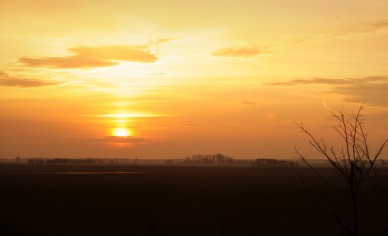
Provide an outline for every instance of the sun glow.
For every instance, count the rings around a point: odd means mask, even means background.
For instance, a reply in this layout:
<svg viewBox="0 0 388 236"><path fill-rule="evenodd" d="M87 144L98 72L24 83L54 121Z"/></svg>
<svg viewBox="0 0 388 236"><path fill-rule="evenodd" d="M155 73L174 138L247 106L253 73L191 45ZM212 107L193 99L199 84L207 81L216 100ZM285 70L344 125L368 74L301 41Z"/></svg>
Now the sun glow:
<svg viewBox="0 0 388 236"><path fill-rule="evenodd" d="M150 114L134 113L117 113L115 114L109 114L101 115L101 117L114 118L124 119L125 118L140 118L151 117L155 117L159 115Z"/></svg>
<svg viewBox="0 0 388 236"><path fill-rule="evenodd" d="M113 136L120 137L127 137L131 135L129 134L131 134L129 129L125 128L117 128L113 129Z"/></svg>

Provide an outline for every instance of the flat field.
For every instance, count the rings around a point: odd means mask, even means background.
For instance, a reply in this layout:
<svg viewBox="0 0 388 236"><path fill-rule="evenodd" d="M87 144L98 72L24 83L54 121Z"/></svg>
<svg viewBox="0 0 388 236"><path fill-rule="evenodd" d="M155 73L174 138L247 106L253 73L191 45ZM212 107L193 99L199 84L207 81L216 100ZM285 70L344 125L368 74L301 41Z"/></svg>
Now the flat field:
<svg viewBox="0 0 388 236"><path fill-rule="evenodd" d="M194 235L325 235L345 235L333 216L334 212L346 223L350 216L349 209L349 199L323 184L311 170L304 168L237 168L140 166L76 166L0 165L0 235ZM386 222L388 206L387 199L372 189L365 192L360 213L362 228L365 235L388 235L388 226ZM320 169L324 175L334 181L341 181L328 169Z"/></svg>

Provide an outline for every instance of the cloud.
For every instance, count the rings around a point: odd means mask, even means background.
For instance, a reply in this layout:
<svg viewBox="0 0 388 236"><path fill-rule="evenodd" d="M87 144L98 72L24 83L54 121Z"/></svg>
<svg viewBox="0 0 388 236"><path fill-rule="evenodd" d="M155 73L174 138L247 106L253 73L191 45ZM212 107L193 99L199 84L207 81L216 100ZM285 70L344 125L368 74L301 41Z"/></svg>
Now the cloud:
<svg viewBox="0 0 388 236"><path fill-rule="evenodd" d="M92 47L83 46L66 49L74 55L62 57L47 57L35 58L23 57L19 59L20 62L28 66L35 67L44 67L64 69L79 68L88 68L112 66L119 64L119 61L135 62L148 63L155 62L158 58L148 50L148 46L114 46Z"/></svg>
<svg viewBox="0 0 388 236"><path fill-rule="evenodd" d="M239 103L246 105L256 105L256 103L247 101L242 101Z"/></svg>
<svg viewBox="0 0 388 236"><path fill-rule="evenodd" d="M300 79L288 81L278 82L266 83L267 85L284 86L304 85L307 84L325 84L330 85L347 84L352 81L349 80L351 79L335 79L319 78L315 78L313 79Z"/></svg>
<svg viewBox="0 0 388 236"><path fill-rule="evenodd" d="M151 42L152 45L157 45L168 42L169 42L173 40L170 38L162 38L158 39L154 41Z"/></svg>
<svg viewBox="0 0 388 236"><path fill-rule="evenodd" d="M368 103L383 106L388 106L388 100L386 97L388 89L388 76L373 76L375 77L353 78L335 79L321 78L307 79L303 80L303 79L294 80L283 82L279 82L267 83L267 85L282 86L314 85L327 85L332 93L339 94L344 96L345 101L359 103L367 102Z"/></svg>
<svg viewBox="0 0 388 236"><path fill-rule="evenodd" d="M123 137L111 136L107 136L107 137L100 139L99 140L103 142L116 143L125 143L129 144L140 143L147 143L151 141L151 140L146 139L142 138L128 137Z"/></svg>
<svg viewBox="0 0 388 236"><path fill-rule="evenodd" d="M266 85L285 86L305 85L306 84L315 84L336 85L349 85L360 84L364 85L369 84L381 84L388 83L388 76L375 76L375 77L353 78L335 79L323 78L303 79L299 79L282 82L278 82L266 83Z"/></svg>
<svg viewBox="0 0 388 236"><path fill-rule="evenodd" d="M388 28L388 19L384 19L376 21L360 24L354 25L343 29L342 33L346 34L363 33L369 33L374 32Z"/></svg>
<svg viewBox="0 0 388 236"><path fill-rule="evenodd" d="M213 56L222 57L240 57L247 58L262 54L268 53L268 48L265 48L254 45L251 45L247 46L235 46L218 49L218 50L212 53Z"/></svg>
<svg viewBox="0 0 388 236"><path fill-rule="evenodd" d="M387 90L388 92L388 77L382 77L378 78L373 77L369 78L360 79L355 83L351 83L345 86L337 86L332 88L332 91L336 93L345 95L345 100L349 102L355 102L357 103L364 102L384 106L388 107Z"/></svg>
<svg viewBox="0 0 388 236"><path fill-rule="evenodd" d="M5 87L21 87L25 88L30 87L37 87L50 86L59 84L59 82L49 81L40 80L36 79L29 79L21 78L10 76L6 73L0 71L0 86Z"/></svg>
<svg viewBox="0 0 388 236"><path fill-rule="evenodd" d="M338 28L334 31L324 34L311 35L306 35L294 38L287 45L296 45L304 43L318 42L322 42L339 39L343 38L344 39L351 38L355 36L359 37L363 35L369 37L373 33L377 33L384 30L388 29L388 19L382 19L374 21L352 24L343 26Z"/></svg>

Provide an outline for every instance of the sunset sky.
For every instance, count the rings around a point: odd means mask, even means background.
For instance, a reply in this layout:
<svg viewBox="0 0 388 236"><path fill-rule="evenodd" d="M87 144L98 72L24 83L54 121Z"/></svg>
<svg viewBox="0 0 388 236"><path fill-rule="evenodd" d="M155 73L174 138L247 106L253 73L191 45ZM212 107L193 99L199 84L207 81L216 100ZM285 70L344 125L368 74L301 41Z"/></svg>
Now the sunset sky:
<svg viewBox="0 0 388 236"><path fill-rule="evenodd" d="M388 0L283 0L273 1L251 0L214 0L210 1L154 0L131 1L127 0L0 0L0 157L41 157L178 158L197 153L221 153L238 158L256 158L260 157L295 158L295 146L315 157L308 147L308 141L295 124L301 122L318 136L336 142L331 112L342 109L352 112L365 102L366 127L370 132L371 147L376 147L388 134Z"/></svg>

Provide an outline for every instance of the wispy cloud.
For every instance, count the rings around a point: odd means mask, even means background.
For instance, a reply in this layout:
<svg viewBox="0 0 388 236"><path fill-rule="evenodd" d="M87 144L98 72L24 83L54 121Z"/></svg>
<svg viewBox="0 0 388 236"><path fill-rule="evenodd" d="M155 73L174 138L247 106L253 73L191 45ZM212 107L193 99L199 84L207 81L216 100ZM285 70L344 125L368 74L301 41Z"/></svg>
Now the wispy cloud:
<svg viewBox="0 0 388 236"><path fill-rule="evenodd" d="M245 101L241 101L240 103L246 105L256 105L256 103L254 102Z"/></svg>
<svg viewBox="0 0 388 236"><path fill-rule="evenodd" d="M246 58L253 57L257 55L264 54L268 53L268 47L262 47L255 45L250 45L246 46L235 46L227 47L219 49L212 53L213 56L224 57L241 57Z"/></svg>
<svg viewBox="0 0 388 236"><path fill-rule="evenodd" d="M360 22L353 24L349 25L345 25L336 29L333 31L325 33L313 35L303 35L292 39L287 45L296 45L304 43L317 43L322 42L339 39L344 39L348 38L364 36L368 36L368 37L372 34L380 32L388 29L388 19L381 19L376 21L364 22Z"/></svg>
<svg viewBox="0 0 388 236"><path fill-rule="evenodd" d="M154 41L153 41L149 44L153 45L157 45L171 41L173 40L170 38L161 38L159 39L158 39Z"/></svg>
<svg viewBox="0 0 388 236"><path fill-rule="evenodd" d="M353 78L335 79L324 78L302 79L292 80L284 82L277 82L267 83L267 85L280 86L287 86L310 85L325 85L329 86L330 91L334 93L343 95L345 100L351 102L358 102L356 103L365 102L375 104L377 105L388 106L388 99L386 98L388 89L388 76L373 76L375 77Z"/></svg>
<svg viewBox="0 0 388 236"><path fill-rule="evenodd" d="M388 92L388 77L370 77L368 78L360 79L354 83L351 83L345 86L336 86L332 88L332 91L336 93L345 95L345 100L351 102L358 102L356 103L365 102L383 106L388 107L387 90Z"/></svg>
<svg viewBox="0 0 388 236"><path fill-rule="evenodd" d="M374 32L385 29L388 29L388 19L381 19L381 20L370 22L359 24L352 25L342 29L341 33L346 34L365 33L369 33Z"/></svg>
<svg viewBox="0 0 388 236"><path fill-rule="evenodd" d="M98 140L102 141L100 142L118 143L134 144L135 143L147 143L152 141L147 139L142 138L130 137L123 137L109 136Z"/></svg>
<svg viewBox="0 0 388 236"><path fill-rule="evenodd" d="M91 47L81 46L83 47L77 47L66 49L74 55L59 57L43 57L37 58L23 57L19 59L20 62L28 66L35 67L44 67L64 69L77 68L88 68L112 66L119 64L119 61L148 63L155 62L158 58L154 54L150 52L148 46L113 46Z"/></svg>
<svg viewBox="0 0 388 236"><path fill-rule="evenodd" d="M296 85L315 84L322 84L333 85L344 84L348 84L352 82L351 79L335 79L319 78L316 78L312 79L299 79L287 81L276 82L266 83L267 85L282 86L292 86Z"/></svg>
<svg viewBox="0 0 388 236"><path fill-rule="evenodd" d="M23 88L32 87L37 87L50 86L59 84L59 82L41 80L37 79L31 79L21 78L13 76L8 75L7 73L3 72L0 71L0 86L5 87L25 87Z"/></svg>
<svg viewBox="0 0 388 236"><path fill-rule="evenodd" d="M316 84L337 85L349 85L360 84L364 85L369 84L383 84L388 83L388 76L373 76L375 77L353 78L345 78L341 79L333 78L321 78L303 79L299 79L287 81L277 82L266 83L266 85L285 86L305 85L308 84Z"/></svg>

